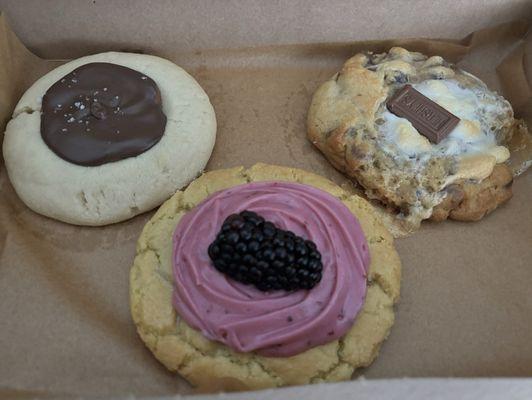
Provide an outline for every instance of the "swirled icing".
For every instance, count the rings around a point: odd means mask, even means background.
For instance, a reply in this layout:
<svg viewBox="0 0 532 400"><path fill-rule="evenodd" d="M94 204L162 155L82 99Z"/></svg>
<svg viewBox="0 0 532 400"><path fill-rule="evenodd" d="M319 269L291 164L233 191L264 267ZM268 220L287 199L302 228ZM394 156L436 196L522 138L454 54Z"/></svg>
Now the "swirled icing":
<svg viewBox="0 0 532 400"><path fill-rule="evenodd" d="M173 273L175 282L172 302L179 315L191 326L208 338L222 343L239 352L256 351L260 355L281 357L294 355L313 347L341 337L350 329L365 300L367 273L370 259L368 246L358 220L340 200L325 192L303 184L280 182L257 182L238 186L215 193L182 217L174 233ZM313 241L322 255L323 277L319 284L311 290L262 292L250 285L245 285L229 278L215 269L207 253L208 246L215 238L225 218L229 215L244 210L254 211L281 228Z"/></svg>

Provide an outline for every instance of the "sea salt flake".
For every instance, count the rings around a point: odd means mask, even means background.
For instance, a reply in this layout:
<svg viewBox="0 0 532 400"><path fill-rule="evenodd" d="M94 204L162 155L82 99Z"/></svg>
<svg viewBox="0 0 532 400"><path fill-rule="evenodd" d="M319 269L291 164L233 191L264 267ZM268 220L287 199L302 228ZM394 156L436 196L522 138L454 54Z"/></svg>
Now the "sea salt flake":
<svg viewBox="0 0 532 400"><path fill-rule="evenodd" d="M69 123L74 122L75 121L74 117L70 117L67 121Z"/></svg>
<svg viewBox="0 0 532 400"><path fill-rule="evenodd" d="M103 91L107 91L108 90L106 86L105 88L104 86Z"/></svg>
<svg viewBox="0 0 532 400"><path fill-rule="evenodd" d="M141 78L142 80L146 80L148 78L146 76L142 76Z"/></svg>

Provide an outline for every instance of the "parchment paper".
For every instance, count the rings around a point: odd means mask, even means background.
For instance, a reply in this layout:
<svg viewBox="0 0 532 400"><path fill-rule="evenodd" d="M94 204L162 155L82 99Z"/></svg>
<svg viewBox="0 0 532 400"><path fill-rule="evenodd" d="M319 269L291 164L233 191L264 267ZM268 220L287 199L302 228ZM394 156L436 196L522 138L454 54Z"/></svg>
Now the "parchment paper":
<svg viewBox="0 0 532 400"><path fill-rule="evenodd" d="M151 212L126 222L102 228L83 228L60 223L32 213L17 197L1 165L0 176L0 398L63 397L73 395L166 395L191 392L185 381L166 371L142 344L130 319L128 299L128 276L137 237ZM529 171L515 181L513 200L479 223L426 223L414 236L396 241L403 263L402 295L391 334L374 365L358 373L369 379L401 377L513 377L532 376L532 207L532 175ZM169 58L189 70L209 94L218 118L218 139L208 170L244 164L249 166L258 161L304 168L329 177L341 185L348 183L305 138L305 117L313 90L340 67L345 59L359 50L383 51L396 44L431 55L438 54L456 62L505 94L521 117L532 127L530 80L532 76L532 38L525 38L530 22L515 21L480 31L461 40L404 40L348 43L285 45L251 48L207 50L179 53L166 46L152 47L149 52ZM59 63L38 58L27 51L7 26L5 18L0 16L0 117L2 128L19 96L35 79Z"/></svg>

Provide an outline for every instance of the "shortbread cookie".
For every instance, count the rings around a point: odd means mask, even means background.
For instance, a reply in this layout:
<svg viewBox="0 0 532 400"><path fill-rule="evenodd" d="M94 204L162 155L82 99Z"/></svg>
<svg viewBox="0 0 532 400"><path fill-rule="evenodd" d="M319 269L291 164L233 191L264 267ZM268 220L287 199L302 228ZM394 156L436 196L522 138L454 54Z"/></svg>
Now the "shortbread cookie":
<svg viewBox="0 0 532 400"><path fill-rule="evenodd" d="M384 54L363 53L355 55L344 64L342 70L321 86L314 95L308 117L308 137L325 155L335 167L360 183L366 190L368 197L378 199L400 214L410 229L417 227L421 220L432 217L437 220L449 218L461 220L478 220L511 197L511 172L505 163L509 157L509 150L504 146L518 127L510 104L503 98L490 90L479 79L436 56L430 57L397 47ZM407 84L460 119L458 125L439 143L432 142L415 128L410 121L394 114L387 109L388 101Z"/></svg>
<svg viewBox="0 0 532 400"><path fill-rule="evenodd" d="M34 83L21 98L6 129L3 150L6 167L13 186L24 203L38 213L69 223L81 225L104 225L124 220L158 206L178 189L186 185L202 171L210 156L215 142L216 126L214 111L206 94L196 81L182 69L169 61L153 56L128 53L109 52L81 58L67 63L53 70Z"/></svg>
<svg viewBox="0 0 532 400"><path fill-rule="evenodd" d="M163 205L145 227L137 243L137 254L130 275L130 296L132 316L140 336L159 361L172 371L176 371L194 386L207 391L253 389L349 379L356 368L368 366L377 355L381 343L388 335L394 320L394 305L399 297L401 266L390 235L380 222L372 207L360 197L351 195L325 178L297 169L259 164L249 169L243 167L207 172L183 191L179 191ZM264 279L260 272L224 263L227 243L233 243L246 266L254 241L268 242L273 225L277 229L270 242L278 245L265 268L276 268L275 278ZM297 271L291 271L290 251L308 255L308 263L297 260ZM265 249L254 255L260 260L269 258ZM297 248L307 242L307 250ZM310 274L300 272L304 265ZM276 266L277 259L285 262Z"/></svg>

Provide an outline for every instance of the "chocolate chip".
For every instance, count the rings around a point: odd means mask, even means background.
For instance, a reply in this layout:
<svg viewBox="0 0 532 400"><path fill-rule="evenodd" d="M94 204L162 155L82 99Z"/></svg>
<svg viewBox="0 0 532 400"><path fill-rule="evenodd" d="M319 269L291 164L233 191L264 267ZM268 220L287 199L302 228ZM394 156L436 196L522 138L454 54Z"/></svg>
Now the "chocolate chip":
<svg viewBox="0 0 532 400"><path fill-rule="evenodd" d="M398 71L394 74L394 78L393 79L395 83L401 83L403 84L408 82L408 76L402 72Z"/></svg>
<svg viewBox="0 0 532 400"><path fill-rule="evenodd" d="M393 71L385 75L386 82L391 83L407 83L408 81L408 74L407 76L404 72L398 71Z"/></svg>
<svg viewBox="0 0 532 400"><path fill-rule="evenodd" d="M372 54L368 52L365 52L363 53L366 58L365 68L371 65L374 65L374 60L372 58Z"/></svg>

